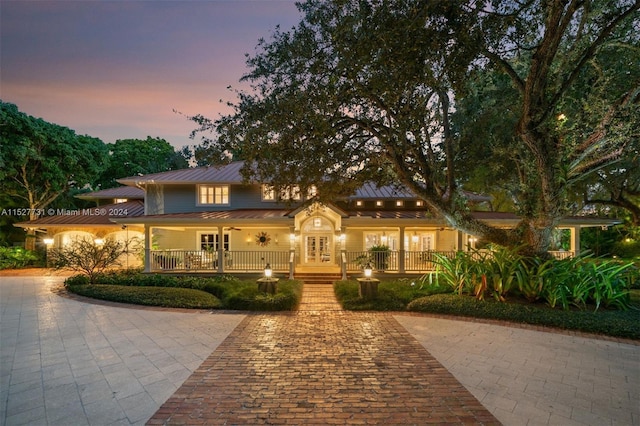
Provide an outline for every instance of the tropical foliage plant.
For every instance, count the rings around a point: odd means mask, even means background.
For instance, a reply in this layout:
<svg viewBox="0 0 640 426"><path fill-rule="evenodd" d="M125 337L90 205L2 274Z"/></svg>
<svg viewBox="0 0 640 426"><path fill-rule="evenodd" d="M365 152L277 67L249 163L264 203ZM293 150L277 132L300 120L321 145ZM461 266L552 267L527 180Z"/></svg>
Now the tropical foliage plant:
<svg viewBox="0 0 640 426"><path fill-rule="evenodd" d="M532 303L543 299L552 309L558 306L566 309L572 307L584 309L592 305L595 311L601 307L625 309L629 306L629 290L635 280L633 263L621 262L615 259L595 259L587 255L560 260L552 259L529 258L521 256L516 248L493 247L491 251L479 251L459 252L451 257L436 254L436 278L439 283L446 286L459 295L472 294L481 301L487 294L498 301L505 301L508 296L521 296Z"/></svg>
<svg viewBox="0 0 640 426"><path fill-rule="evenodd" d="M21 247L6 247L0 246L0 269L12 269L21 268L32 265L41 259L37 252L25 249Z"/></svg>

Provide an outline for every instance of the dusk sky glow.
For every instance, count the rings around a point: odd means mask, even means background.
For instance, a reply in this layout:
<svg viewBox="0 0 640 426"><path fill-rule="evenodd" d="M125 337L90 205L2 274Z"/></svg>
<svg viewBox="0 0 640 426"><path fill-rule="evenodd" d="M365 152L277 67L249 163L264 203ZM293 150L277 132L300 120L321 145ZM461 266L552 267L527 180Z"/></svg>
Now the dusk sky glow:
<svg viewBox="0 0 640 426"><path fill-rule="evenodd" d="M17 105L22 112L111 143L118 139L156 137L163 138L177 147L197 142L189 139L189 133L197 126L172 110L189 115L200 114L213 118L230 111L219 99L235 101L235 94L226 87L245 88L238 81L247 70L245 54L253 55L259 38L270 39L277 24L283 30L288 30L299 22L301 16L293 1L277 0L247 1L192 0L188 1L135 0L129 1L26 1L0 0L0 100Z"/></svg>

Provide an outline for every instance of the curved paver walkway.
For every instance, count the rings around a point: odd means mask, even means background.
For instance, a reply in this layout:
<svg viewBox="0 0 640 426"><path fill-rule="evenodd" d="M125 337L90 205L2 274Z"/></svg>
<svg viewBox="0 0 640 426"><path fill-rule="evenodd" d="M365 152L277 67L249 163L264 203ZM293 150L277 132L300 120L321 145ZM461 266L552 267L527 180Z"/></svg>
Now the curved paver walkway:
<svg viewBox="0 0 640 426"><path fill-rule="evenodd" d="M501 424L483 406L390 315L381 313L352 313L342 311L335 300L331 286L305 285L300 311L289 314L260 314L248 316L159 410L149 421L149 425L168 424L382 424L397 425L428 424Z"/></svg>

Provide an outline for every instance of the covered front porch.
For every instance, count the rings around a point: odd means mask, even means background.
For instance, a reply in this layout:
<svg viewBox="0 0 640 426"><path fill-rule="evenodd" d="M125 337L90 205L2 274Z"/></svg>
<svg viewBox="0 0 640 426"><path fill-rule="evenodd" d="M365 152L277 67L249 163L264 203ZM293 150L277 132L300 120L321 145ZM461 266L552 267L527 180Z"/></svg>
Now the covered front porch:
<svg viewBox="0 0 640 426"><path fill-rule="evenodd" d="M316 204L291 211L259 210L144 216L140 224L145 229L145 271L149 273L261 273L267 264L278 274L291 277L311 269L315 273L339 274L343 277L360 274L365 264L371 263L376 271L395 274L422 274L436 270L438 256L454 257L457 252L477 249L480 243L474 236L449 227L440 219L427 218L424 214L412 212L401 215L364 213L349 214L335 207ZM564 249L551 252L557 258L573 257L580 251L580 227L595 226L581 218L573 223L564 224ZM495 217L497 213L489 212L490 217L482 217L493 225L508 227L517 224L517 217Z"/></svg>
<svg viewBox="0 0 640 426"><path fill-rule="evenodd" d="M314 267L304 266L298 258L295 250L283 251L235 251L223 250L222 252L202 250L168 250L151 250L149 254L151 261L147 265L146 271L152 273L261 273L268 264L274 272L293 278L296 273L307 272L324 273L339 273L344 277L361 274L365 264L369 263L376 271L395 274L422 274L435 271L437 267L437 256L454 257L457 251L390 251L382 252L360 251L343 251L340 255L338 264ZM575 256L575 251L550 251L555 258L562 259Z"/></svg>

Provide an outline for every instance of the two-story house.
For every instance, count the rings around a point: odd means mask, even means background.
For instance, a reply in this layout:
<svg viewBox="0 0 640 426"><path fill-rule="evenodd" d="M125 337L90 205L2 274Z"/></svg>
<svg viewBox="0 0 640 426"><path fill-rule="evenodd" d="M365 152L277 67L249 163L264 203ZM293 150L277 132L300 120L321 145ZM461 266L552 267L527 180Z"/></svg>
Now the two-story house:
<svg viewBox="0 0 640 426"><path fill-rule="evenodd" d="M401 274L422 273L434 269L433 252L452 253L476 246L476 238L449 227L443 219L432 217L424 208L423 201L409 191L390 186L363 185L354 195L323 204L313 202L313 194L302 194L293 186L279 193L265 184L245 184L240 173L243 162L235 162L224 166L192 168L124 178L119 181L124 187L83 195L98 202L97 211L105 215L57 215L19 224L24 227L37 227L47 235L48 241L57 247L69 242L72 235L94 235L100 238L125 238L134 236L144 241L144 267L147 272L237 273L261 271L268 262L274 270L291 275L303 272L325 272L345 276L350 273L359 273L364 262L371 261L377 269ZM561 256L573 255L579 248L579 231L581 227L610 226L618 222L610 219L574 217L563 220L559 226L571 231L571 250L555 254ZM515 214L489 211L477 211L472 214L494 226L513 227L519 222ZM468 198L471 203L487 203L489 198L469 193Z"/></svg>

